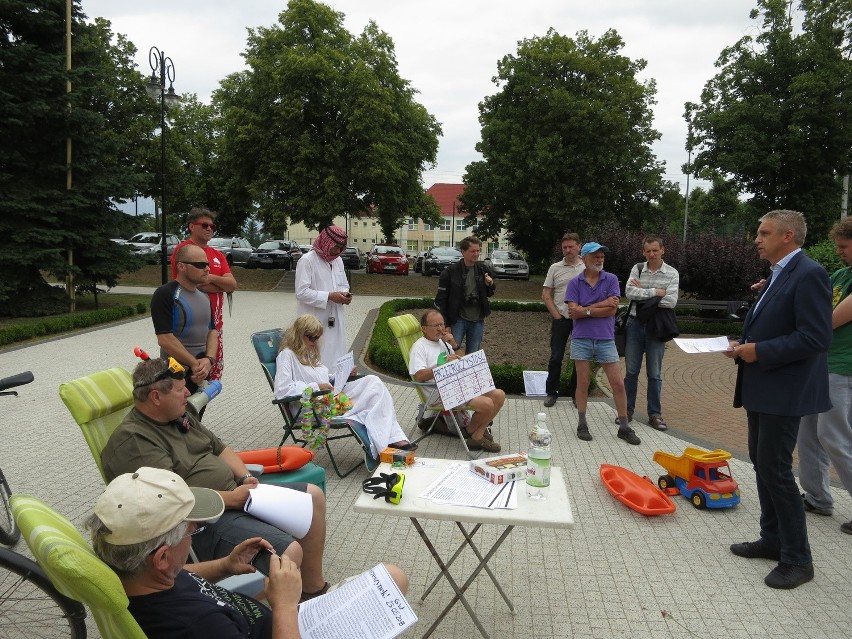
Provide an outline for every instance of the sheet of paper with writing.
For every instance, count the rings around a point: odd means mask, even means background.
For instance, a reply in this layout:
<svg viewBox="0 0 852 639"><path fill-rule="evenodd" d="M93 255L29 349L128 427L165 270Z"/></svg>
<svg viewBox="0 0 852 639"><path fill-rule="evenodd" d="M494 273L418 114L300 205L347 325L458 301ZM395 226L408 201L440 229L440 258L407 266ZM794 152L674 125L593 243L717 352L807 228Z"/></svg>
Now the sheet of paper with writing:
<svg viewBox="0 0 852 639"><path fill-rule="evenodd" d="M463 404L473 398L495 389L495 387L484 351L479 350L435 368L434 373L435 380L443 405L447 408L454 408Z"/></svg>

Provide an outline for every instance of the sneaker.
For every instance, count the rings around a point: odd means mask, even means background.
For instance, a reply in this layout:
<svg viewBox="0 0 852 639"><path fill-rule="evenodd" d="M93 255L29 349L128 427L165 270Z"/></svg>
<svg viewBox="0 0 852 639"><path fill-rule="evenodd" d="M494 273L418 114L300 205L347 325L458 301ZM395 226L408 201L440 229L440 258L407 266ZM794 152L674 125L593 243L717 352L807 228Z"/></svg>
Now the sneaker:
<svg viewBox="0 0 852 639"><path fill-rule="evenodd" d="M501 446L496 442L483 437L484 438L478 441L473 439L468 440L468 448L472 451L478 451L480 450L488 452L500 452Z"/></svg>
<svg viewBox="0 0 852 639"><path fill-rule="evenodd" d="M641 442L640 438L638 437L633 429L629 427L625 429L618 429L617 437L624 440L632 445L639 445Z"/></svg>
<svg viewBox="0 0 852 639"><path fill-rule="evenodd" d="M833 508L824 508L815 506L810 503L806 498L805 494L803 492L802 497L803 504L805 511L810 512L817 515L824 516L833 516Z"/></svg>
<svg viewBox="0 0 852 639"><path fill-rule="evenodd" d="M653 415L649 417L649 425L653 428L659 431L667 431L667 426L663 419L660 415Z"/></svg>
<svg viewBox="0 0 852 639"><path fill-rule="evenodd" d="M765 579L766 585L772 588L779 589L793 589L813 579L814 575L813 565L803 566L785 563L781 562L775 567Z"/></svg>
<svg viewBox="0 0 852 639"><path fill-rule="evenodd" d="M764 542L760 540L752 542L745 542L733 544L730 547L731 552L739 557L748 558L760 558L780 561L780 550L769 546Z"/></svg>
<svg viewBox="0 0 852 639"><path fill-rule="evenodd" d="M555 395L548 395L544 401L543 405L548 408L554 406L556 402L558 397Z"/></svg>
<svg viewBox="0 0 852 639"><path fill-rule="evenodd" d="M577 429L577 436L580 440L587 441L592 441L593 438L589 430L588 425L580 425Z"/></svg>
<svg viewBox="0 0 852 639"><path fill-rule="evenodd" d="M852 520L848 521L850 522L843 523L840 527L841 531L847 534L852 534Z"/></svg>

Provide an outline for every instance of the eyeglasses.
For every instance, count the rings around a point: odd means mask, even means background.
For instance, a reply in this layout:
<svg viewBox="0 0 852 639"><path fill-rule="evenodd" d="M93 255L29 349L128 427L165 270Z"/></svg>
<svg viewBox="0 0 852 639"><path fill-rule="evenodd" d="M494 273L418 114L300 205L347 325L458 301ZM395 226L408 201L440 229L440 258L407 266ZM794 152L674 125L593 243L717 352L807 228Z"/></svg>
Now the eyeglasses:
<svg viewBox="0 0 852 639"><path fill-rule="evenodd" d="M443 323L440 323L436 324L429 324L425 325L428 327L437 328L445 328L445 324Z"/></svg>
<svg viewBox="0 0 852 639"><path fill-rule="evenodd" d="M188 371L179 362L170 356L167 361L165 359L166 368L154 377L154 379L149 382L139 382L134 384L134 388L140 388L152 385L162 380L169 378L177 380L185 379Z"/></svg>
<svg viewBox="0 0 852 639"><path fill-rule="evenodd" d="M312 342L316 342L319 338L320 340L321 335L308 335L306 334L305 336L308 340Z"/></svg>
<svg viewBox="0 0 852 639"><path fill-rule="evenodd" d="M200 226L205 230L215 230L217 226L213 223L201 222L199 222L195 224L199 226Z"/></svg>
<svg viewBox="0 0 852 639"><path fill-rule="evenodd" d="M191 265L200 270L208 268L210 263L207 261L181 261L181 263Z"/></svg>

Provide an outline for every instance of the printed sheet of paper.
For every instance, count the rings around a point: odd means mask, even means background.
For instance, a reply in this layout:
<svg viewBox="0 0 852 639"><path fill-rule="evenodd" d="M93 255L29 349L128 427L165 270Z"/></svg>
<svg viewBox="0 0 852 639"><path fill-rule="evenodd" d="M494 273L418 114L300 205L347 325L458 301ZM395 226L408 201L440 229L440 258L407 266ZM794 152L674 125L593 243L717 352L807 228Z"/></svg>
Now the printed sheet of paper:
<svg viewBox="0 0 852 639"><path fill-rule="evenodd" d="M335 395L342 391L345 384L349 377L351 372L354 367L354 360L353 353L350 351L338 359L335 366L334 375L334 380L335 380L333 392Z"/></svg>
<svg viewBox="0 0 852 639"><path fill-rule="evenodd" d="M692 339L680 338L674 338L674 341L684 352L692 354L699 353L708 353L723 352L729 350L729 339L725 336L721 336L710 338L696 338Z"/></svg>
<svg viewBox="0 0 852 639"><path fill-rule="evenodd" d="M329 593L299 604L298 621L301 639L348 639L355 637L366 639L393 639L407 630L418 621L418 617L387 571L383 564L379 564Z"/></svg>
<svg viewBox="0 0 852 639"><path fill-rule="evenodd" d="M437 367L433 370L435 380L443 405L448 408L453 408L461 405L473 398L495 389L495 387L484 351L480 350Z"/></svg>
<svg viewBox="0 0 852 639"><path fill-rule="evenodd" d="M525 394L528 396L546 396L546 383L548 372L546 371L530 371L524 370L523 375Z"/></svg>
<svg viewBox="0 0 852 639"><path fill-rule="evenodd" d="M511 495L515 490L514 485L518 482L511 482L499 485L490 482L470 470L468 464L450 464L440 476L418 496L439 503L492 509L517 507L517 501L512 505Z"/></svg>

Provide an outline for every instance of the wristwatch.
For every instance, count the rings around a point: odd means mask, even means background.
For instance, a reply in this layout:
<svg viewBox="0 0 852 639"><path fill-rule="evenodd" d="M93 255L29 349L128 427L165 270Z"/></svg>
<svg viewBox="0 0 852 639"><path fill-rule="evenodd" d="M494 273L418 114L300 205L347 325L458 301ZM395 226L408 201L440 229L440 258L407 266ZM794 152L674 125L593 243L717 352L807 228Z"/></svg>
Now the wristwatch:
<svg viewBox="0 0 852 639"><path fill-rule="evenodd" d="M215 366L216 362L216 359L213 357L208 355L206 357L210 362L212 366Z"/></svg>
<svg viewBox="0 0 852 639"><path fill-rule="evenodd" d="M589 308L587 308L585 312L586 317L590 317L591 315L591 309Z"/></svg>
<svg viewBox="0 0 852 639"><path fill-rule="evenodd" d="M242 486L246 480L254 476L250 473L247 473L236 480L236 482L238 486Z"/></svg>

